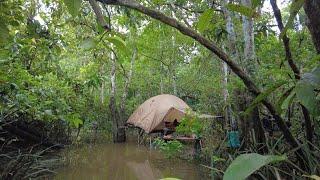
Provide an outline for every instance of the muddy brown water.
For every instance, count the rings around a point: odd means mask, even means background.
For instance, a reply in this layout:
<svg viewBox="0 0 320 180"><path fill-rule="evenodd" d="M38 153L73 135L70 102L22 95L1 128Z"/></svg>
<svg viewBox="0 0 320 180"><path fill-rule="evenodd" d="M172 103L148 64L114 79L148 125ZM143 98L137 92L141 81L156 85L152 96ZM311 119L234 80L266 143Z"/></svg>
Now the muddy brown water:
<svg viewBox="0 0 320 180"><path fill-rule="evenodd" d="M71 148L64 151L63 156L65 159L65 165L58 170L55 179L60 180L76 179L79 180L94 180L98 179L115 180L150 180L159 179L167 177L173 177L188 180L194 180L209 179L209 173L207 169L195 163L179 159L166 159L163 154L157 150L151 150L147 147L135 144L137 143L132 143L114 144L105 144L101 145L85 146L78 148Z"/></svg>

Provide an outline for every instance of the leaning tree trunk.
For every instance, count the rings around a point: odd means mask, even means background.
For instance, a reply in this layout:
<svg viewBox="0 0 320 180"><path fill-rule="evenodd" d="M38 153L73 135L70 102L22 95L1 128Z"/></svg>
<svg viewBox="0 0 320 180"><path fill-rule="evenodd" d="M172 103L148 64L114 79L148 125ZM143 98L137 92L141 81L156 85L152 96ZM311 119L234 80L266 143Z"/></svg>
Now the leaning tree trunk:
<svg viewBox="0 0 320 180"><path fill-rule="evenodd" d="M111 75L110 73L111 81L111 86L110 99L109 106L111 114L112 124L113 142L125 142L126 139L125 130L124 128L120 126L120 120L118 112L116 105L116 59L114 53L115 52L111 52Z"/></svg>
<svg viewBox="0 0 320 180"><path fill-rule="evenodd" d="M144 6L138 2L134 0L129 1L125 0L97 0L107 5L115 5L129 8L135 10L172 27L176 29L185 35L193 39L198 42L209 50L213 53L216 54L219 59L225 62L234 73L242 80L244 84L252 94L255 98L262 93L261 89L256 85L251 77L245 72L241 68L230 56L219 47L218 47L216 43L211 41L203 36L192 29L186 26L175 19L171 18L160 12ZM267 99L263 100L262 103L268 110L275 120L283 134L285 139L289 143L292 148L297 148L296 153L297 157L302 164L306 157L303 151L300 147L299 141L295 138L290 130L287 126L283 118L277 112L274 104L270 102L267 97Z"/></svg>

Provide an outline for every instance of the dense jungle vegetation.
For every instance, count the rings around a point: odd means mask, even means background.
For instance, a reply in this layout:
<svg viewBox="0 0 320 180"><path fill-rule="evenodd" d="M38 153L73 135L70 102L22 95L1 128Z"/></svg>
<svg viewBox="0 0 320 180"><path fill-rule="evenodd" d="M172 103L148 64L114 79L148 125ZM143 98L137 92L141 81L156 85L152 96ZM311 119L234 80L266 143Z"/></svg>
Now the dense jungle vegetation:
<svg viewBox="0 0 320 180"><path fill-rule="evenodd" d="M116 143L125 141L124 126L127 119L140 104L151 97L161 94L172 94L182 99L196 112L214 115L223 117L212 120L199 120L190 118L195 123L186 123L179 131L196 133L202 139L203 145L198 160L209 168L215 178L234 179L248 177L255 179L319 179L320 169L320 0L287 0L281 1L243 0L62 0L0 0L0 163L0 179L25 179L39 177L52 173L50 169L59 164L47 157L67 146L91 141L92 129L98 132L92 136ZM228 144L228 132L236 132L240 133L240 147L233 147ZM173 140L171 147L161 148L169 152L180 151L181 145ZM232 162L238 163L238 167L228 167Z"/></svg>

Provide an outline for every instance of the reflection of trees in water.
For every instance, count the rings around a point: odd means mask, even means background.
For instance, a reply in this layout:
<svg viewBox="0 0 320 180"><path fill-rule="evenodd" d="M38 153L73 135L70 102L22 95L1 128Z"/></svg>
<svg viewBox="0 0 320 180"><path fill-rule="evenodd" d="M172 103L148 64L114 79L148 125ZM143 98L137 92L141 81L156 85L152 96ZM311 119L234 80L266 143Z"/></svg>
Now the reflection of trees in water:
<svg viewBox="0 0 320 180"><path fill-rule="evenodd" d="M158 179L162 177L161 172L159 169L153 168L148 160L146 160L142 163L132 162L128 162L126 163L128 167L132 170L137 178L137 179L142 180L154 180Z"/></svg>
<svg viewBox="0 0 320 180"><path fill-rule="evenodd" d="M165 159L160 152L148 150L146 147L138 147L134 144L119 144L99 145L91 146L93 147L86 146L66 152L66 162L67 166L62 169L58 174L57 179L129 179L127 180L136 179L142 180L146 179L150 180L165 177L176 177L184 179L203 179L204 175L196 169L195 165L186 161L169 159Z"/></svg>

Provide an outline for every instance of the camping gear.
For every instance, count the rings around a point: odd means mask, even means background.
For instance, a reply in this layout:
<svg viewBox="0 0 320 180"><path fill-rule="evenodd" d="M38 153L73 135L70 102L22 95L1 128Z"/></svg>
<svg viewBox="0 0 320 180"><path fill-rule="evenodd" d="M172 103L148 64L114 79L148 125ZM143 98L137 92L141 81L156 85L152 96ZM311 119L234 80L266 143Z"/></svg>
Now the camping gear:
<svg viewBox="0 0 320 180"><path fill-rule="evenodd" d="M229 116L229 121L226 122L227 132L228 144L230 148L239 148L240 146L240 140L239 133L237 125L238 125L236 120L235 120L233 116Z"/></svg>
<svg viewBox="0 0 320 180"><path fill-rule="evenodd" d="M133 125L142 129L147 133L162 131L165 127L165 122L169 122L173 123L175 120L179 123L187 111L191 109L184 101L174 95L164 94L161 95L155 96L147 100L137 108L127 121L127 124Z"/></svg>
<svg viewBox="0 0 320 180"><path fill-rule="evenodd" d="M227 131L228 143L229 147L233 148L237 148L240 147L239 132L237 131L229 131L228 133Z"/></svg>

